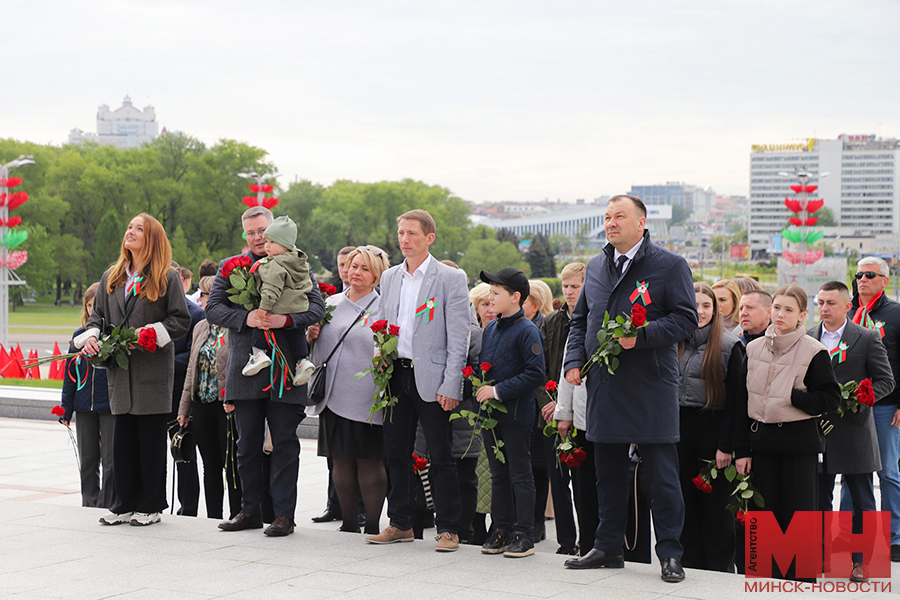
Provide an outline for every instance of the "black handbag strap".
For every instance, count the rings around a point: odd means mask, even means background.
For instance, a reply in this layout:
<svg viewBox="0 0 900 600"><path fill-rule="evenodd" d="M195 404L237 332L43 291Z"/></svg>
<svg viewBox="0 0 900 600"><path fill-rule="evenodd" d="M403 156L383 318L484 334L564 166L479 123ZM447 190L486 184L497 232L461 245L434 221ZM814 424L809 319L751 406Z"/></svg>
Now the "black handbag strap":
<svg viewBox="0 0 900 600"><path fill-rule="evenodd" d="M324 360L322 364L325 365L329 362L333 355L349 333L349 332L356 324L369 308L376 298L372 298L363 310L358 314L356 318L347 329L341 337L326 359Z"/></svg>

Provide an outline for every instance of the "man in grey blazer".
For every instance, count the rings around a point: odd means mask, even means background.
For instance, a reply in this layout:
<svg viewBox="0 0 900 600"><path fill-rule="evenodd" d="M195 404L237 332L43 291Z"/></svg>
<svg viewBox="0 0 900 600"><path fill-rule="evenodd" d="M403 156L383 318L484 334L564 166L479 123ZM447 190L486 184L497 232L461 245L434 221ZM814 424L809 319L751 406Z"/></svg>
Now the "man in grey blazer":
<svg viewBox="0 0 900 600"><path fill-rule="evenodd" d="M230 284L221 274L223 260L210 292L205 310L210 323L228 328L229 357L224 401L234 405L235 422L238 430L237 461L242 490L242 509L233 519L220 523L219 528L226 531L263 528L261 505L267 487L272 500L274 522L263 532L269 536L284 536L293 532L297 493L300 444L295 430L304 416L302 410L306 400L306 385L281 390L277 385L270 386L269 370L265 369L254 376L243 376L241 370L251 352L252 328L291 329L298 335L304 335L306 327L324 318L324 304L312 274L313 291L308 295L309 309L303 313L284 315L262 313L258 310L250 311L230 301L227 294ZM255 207L243 212L242 224L250 250L244 255L256 260L265 256L265 231L273 220L272 212L263 207ZM267 423L272 440L271 475L267 483L264 473L263 447ZM288 364L295 364L293 357L287 356Z"/></svg>
<svg viewBox="0 0 900 600"><path fill-rule="evenodd" d="M867 329L850 321L846 316L851 302L850 292L844 282L832 281L822 285L817 296L817 304L821 323L808 330L808 334L823 343L831 354L831 360L837 381L842 384L851 381L859 382L867 378L871 380L876 399L882 399L894 389L894 379L886 350L877 331ZM823 511L833 511L833 489L836 475L841 474L843 484L849 491L853 501L853 533L862 533L862 512L876 510L872 473L882 468L872 409L864 406L858 413L846 412L843 417L834 412L824 416L833 427L825 438L826 443L823 470L820 476L819 508ZM863 581L865 576L861 553L853 553L852 580Z"/></svg>
<svg viewBox="0 0 900 600"><path fill-rule="evenodd" d="M369 543L382 544L414 541L413 522L415 515L415 493L412 456L415 441L416 421L421 423L425 434L430 464L429 473L434 492L437 551L455 551L459 544L458 532L461 506L455 461L451 452L451 433L449 414L460 402L463 383L462 369L465 365L468 347L469 305L465 273L442 264L429 253L429 246L435 241L435 224L430 214L423 210L411 210L398 217L398 241L405 262L386 271L381 277L381 299L376 320L385 320L399 327L398 359L394 364L390 390L399 398L397 405L385 410L383 432L391 486L387 499L390 525L380 533L366 538Z"/></svg>

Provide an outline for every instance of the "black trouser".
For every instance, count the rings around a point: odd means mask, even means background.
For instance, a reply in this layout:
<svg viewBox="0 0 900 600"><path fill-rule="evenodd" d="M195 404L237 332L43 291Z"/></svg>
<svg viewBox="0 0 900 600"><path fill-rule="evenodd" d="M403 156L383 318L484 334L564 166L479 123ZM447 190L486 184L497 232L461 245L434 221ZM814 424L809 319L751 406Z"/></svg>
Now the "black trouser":
<svg viewBox="0 0 900 600"><path fill-rule="evenodd" d="M770 452L753 449L752 465L753 483L765 501L764 510L772 512L783 532L787 530L795 512L800 511L816 511L818 507L817 494L818 490L817 453ZM783 574L773 559L772 577L796 580L794 563Z"/></svg>
<svg viewBox="0 0 900 600"><path fill-rule="evenodd" d="M685 508L685 520L681 540L684 550L682 561L684 567L727 572L734 572L734 517L726 508L734 487L722 473L710 483L713 489L711 493L703 493L693 485L691 479L697 476L707 465L706 460L715 460L716 456L718 435L722 420L723 412L684 407L680 411L681 438L677 445L680 465L680 479Z"/></svg>
<svg viewBox="0 0 900 600"><path fill-rule="evenodd" d="M168 414L140 415L124 414L114 416L113 451L114 472L116 491L115 503L110 509L112 513L121 514L133 512L148 513L160 513L168 506L166 499L167 439L166 435Z"/></svg>
<svg viewBox="0 0 900 600"><path fill-rule="evenodd" d="M593 443L587 440L583 431L579 430L575 437L576 444L586 451L586 459L577 467L570 469L574 496L574 500L578 521L578 545L582 556L586 554L592 549L597 529L599 525L599 510L596 477L596 470Z"/></svg>
<svg viewBox="0 0 900 600"><path fill-rule="evenodd" d="M88 507L110 508L114 503L113 439L114 419L111 414L98 412L76 412L74 422L80 461L82 505ZM101 463L102 465L102 486L101 483Z"/></svg>
<svg viewBox="0 0 900 600"><path fill-rule="evenodd" d="M684 505L678 478L678 456L675 444L651 444L641 443L639 447L643 467L649 473L651 485L651 507L656 538L656 554L659 559L672 558L681 559L683 552L680 540L684 519ZM628 510L629 465L628 452L630 444L625 443L606 444L594 442L600 520L593 548L611 555L622 555Z"/></svg>
<svg viewBox="0 0 900 600"><path fill-rule="evenodd" d="M435 400L425 401L418 395L413 368L402 359L394 362L394 373L391 379L391 391L399 398L396 407L385 409L383 431L389 480L388 501L388 513L390 524L402 530L412 529L416 513L415 500L415 488L412 453L414 449L417 421L421 422L425 435L430 462L429 475L434 495L435 521L437 532L458 533L462 507L455 461L451 452L451 428L448 414Z"/></svg>
<svg viewBox="0 0 900 600"><path fill-rule="evenodd" d="M200 486L198 466L196 460L189 462L175 462L177 495L180 505L178 514L184 516L197 516L199 508ZM176 392L173 396L173 405L172 412L169 416L168 429L170 439L179 429L177 418L181 394L181 390L176 383ZM193 435L193 426L189 423L187 427Z"/></svg>
<svg viewBox="0 0 900 600"><path fill-rule="evenodd" d="M296 430L304 416L299 405L271 401L267 399L237 400L233 402L235 409L234 413L238 431L238 468L242 489L242 513L261 517L261 503L264 499L267 479L264 473L263 448L267 422L272 439L271 470L268 477L274 517L285 517L293 521L296 508L300 445Z"/></svg>
<svg viewBox="0 0 900 600"><path fill-rule="evenodd" d="M541 480L535 479L536 494L535 507L535 523L544 521L548 491L552 495L557 544L561 547L569 549L576 546L576 530L572 496L569 486L571 472L568 466L558 461L556 449L556 439L541 435L542 441L540 448L545 467L544 476Z"/></svg>
<svg viewBox="0 0 900 600"><path fill-rule="evenodd" d="M873 472L863 474L842 474L842 486L847 488L853 501L852 524L852 533L856 534L863 533L863 513L867 511L877 511L874 493ZM833 493L836 474L819 473L819 511L833 512ZM852 561L861 563L863 559L863 554L853 552Z"/></svg>
<svg viewBox="0 0 900 600"><path fill-rule="evenodd" d="M222 474L224 469L229 502L230 519L234 517L241 509L241 491L237 468L237 456L228 457L229 449L228 432L231 425L234 438L238 437L232 416L230 421L221 401L203 403L195 399L192 405L191 420L191 427L203 465L203 480L207 517L218 519L223 518L223 500L225 491ZM236 452L235 438L229 451ZM229 461L231 466L226 467Z"/></svg>
<svg viewBox="0 0 900 600"><path fill-rule="evenodd" d="M507 404L508 413L498 415L494 432L498 439L503 441L502 451L506 462L501 462L496 456L492 447L495 443L493 433L483 432L484 443L488 446L487 455L491 471L492 483L491 515L494 527L504 534L514 533L531 539L534 530L535 488L530 452L531 432L533 426L534 412L526 410L522 402Z"/></svg>

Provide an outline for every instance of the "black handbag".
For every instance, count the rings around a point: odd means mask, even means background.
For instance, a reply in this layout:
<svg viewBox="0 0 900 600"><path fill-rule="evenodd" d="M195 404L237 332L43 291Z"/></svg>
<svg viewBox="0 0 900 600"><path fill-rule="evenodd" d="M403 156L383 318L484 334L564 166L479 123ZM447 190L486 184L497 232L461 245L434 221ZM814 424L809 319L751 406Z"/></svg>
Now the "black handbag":
<svg viewBox="0 0 900 600"><path fill-rule="evenodd" d="M374 297L369 303L357 316L341 337L326 359L321 364L316 366L311 377L307 385L307 397L306 406L313 406L318 404L325 399L326 391L326 371L328 363L349 332L375 300Z"/></svg>
<svg viewBox="0 0 900 600"><path fill-rule="evenodd" d="M183 427L179 427L178 431L172 435L171 446L171 453L176 463L188 463L195 462L196 458L196 444L192 434L189 430Z"/></svg>

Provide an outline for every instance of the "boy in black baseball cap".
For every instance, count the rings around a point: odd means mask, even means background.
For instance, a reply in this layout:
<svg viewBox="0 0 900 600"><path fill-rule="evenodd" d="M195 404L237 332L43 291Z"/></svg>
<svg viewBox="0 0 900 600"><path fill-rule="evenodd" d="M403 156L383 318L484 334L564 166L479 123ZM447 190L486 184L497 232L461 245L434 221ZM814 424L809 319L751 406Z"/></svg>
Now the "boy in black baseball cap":
<svg viewBox="0 0 900 600"><path fill-rule="evenodd" d="M530 289L527 277L521 270L506 267L495 273L481 272L480 279L491 284L490 302L497 317L484 329L481 355L482 369L494 383L478 388L475 399L481 403L493 397L502 403L507 412L495 411L491 416L498 421L493 430L500 447L487 453L493 480L491 511L494 525L492 533L482 547L483 554L500 554L512 558L525 557L535 553L533 540L535 489L531 465L530 447L531 429L535 421L535 390L545 382L545 369L541 335L538 329L524 314L522 304L529 294Z"/></svg>

